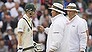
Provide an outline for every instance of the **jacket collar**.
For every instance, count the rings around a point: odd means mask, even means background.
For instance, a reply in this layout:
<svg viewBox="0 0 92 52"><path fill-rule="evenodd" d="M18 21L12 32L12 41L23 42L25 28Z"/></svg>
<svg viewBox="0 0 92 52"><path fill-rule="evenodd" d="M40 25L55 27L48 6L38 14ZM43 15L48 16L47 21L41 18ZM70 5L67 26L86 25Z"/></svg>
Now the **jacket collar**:
<svg viewBox="0 0 92 52"><path fill-rule="evenodd" d="M50 19L52 20L50 21L54 22L56 18L57 20L58 17L62 17L63 14L59 14L54 17Z"/></svg>

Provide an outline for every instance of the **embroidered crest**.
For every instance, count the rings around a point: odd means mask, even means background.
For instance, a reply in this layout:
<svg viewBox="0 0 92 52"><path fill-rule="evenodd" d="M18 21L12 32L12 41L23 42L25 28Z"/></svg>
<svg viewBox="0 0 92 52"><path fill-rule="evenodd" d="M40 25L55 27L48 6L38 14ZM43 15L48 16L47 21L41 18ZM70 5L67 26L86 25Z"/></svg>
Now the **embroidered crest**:
<svg viewBox="0 0 92 52"><path fill-rule="evenodd" d="M72 27L75 27L75 25L72 25Z"/></svg>

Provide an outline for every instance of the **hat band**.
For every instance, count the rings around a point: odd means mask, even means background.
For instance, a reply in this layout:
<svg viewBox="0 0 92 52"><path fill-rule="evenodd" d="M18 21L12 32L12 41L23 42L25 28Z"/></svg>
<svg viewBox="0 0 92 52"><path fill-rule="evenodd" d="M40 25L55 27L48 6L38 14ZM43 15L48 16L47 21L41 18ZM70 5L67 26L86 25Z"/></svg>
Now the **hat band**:
<svg viewBox="0 0 92 52"><path fill-rule="evenodd" d="M64 10L59 8L55 6L52 6L52 8L59 9L57 10L64 11Z"/></svg>
<svg viewBox="0 0 92 52"><path fill-rule="evenodd" d="M77 9L77 8L72 6L68 6L67 9Z"/></svg>

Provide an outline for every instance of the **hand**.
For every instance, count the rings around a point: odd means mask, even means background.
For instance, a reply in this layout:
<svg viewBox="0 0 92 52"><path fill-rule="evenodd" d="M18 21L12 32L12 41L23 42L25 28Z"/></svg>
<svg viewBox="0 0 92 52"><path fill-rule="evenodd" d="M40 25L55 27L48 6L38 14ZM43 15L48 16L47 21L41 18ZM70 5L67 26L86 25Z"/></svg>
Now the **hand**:
<svg viewBox="0 0 92 52"><path fill-rule="evenodd" d="M48 51L51 52L55 52L53 51Z"/></svg>
<svg viewBox="0 0 92 52"><path fill-rule="evenodd" d="M17 52L23 52L23 48L24 47L20 46L19 45L18 50Z"/></svg>
<svg viewBox="0 0 92 52"><path fill-rule="evenodd" d="M43 26L39 26L36 28L40 31L44 31L44 27Z"/></svg>
<svg viewBox="0 0 92 52"><path fill-rule="evenodd" d="M16 52L23 52L23 49L20 49Z"/></svg>
<svg viewBox="0 0 92 52"><path fill-rule="evenodd" d="M54 51L56 50L53 49L49 50L49 52L56 52Z"/></svg>
<svg viewBox="0 0 92 52"><path fill-rule="evenodd" d="M36 51L38 52L43 51L42 46L42 44L36 43L35 48Z"/></svg>
<svg viewBox="0 0 92 52"><path fill-rule="evenodd" d="M79 52L83 52L85 51L81 51Z"/></svg>

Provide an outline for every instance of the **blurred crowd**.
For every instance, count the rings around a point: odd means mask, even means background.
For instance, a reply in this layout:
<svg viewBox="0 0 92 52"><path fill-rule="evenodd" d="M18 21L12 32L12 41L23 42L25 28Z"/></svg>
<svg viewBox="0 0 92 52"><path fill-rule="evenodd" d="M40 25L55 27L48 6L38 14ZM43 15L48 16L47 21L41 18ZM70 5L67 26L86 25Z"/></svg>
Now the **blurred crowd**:
<svg viewBox="0 0 92 52"><path fill-rule="evenodd" d="M38 43L42 43L44 51L42 52L45 52L46 46L47 34L43 31L45 30L40 28L43 28L39 25L41 25L45 28L50 26L51 22L51 19L49 18L53 17L51 15L51 10L48 9L52 6L53 3L58 2L63 4L63 5L65 9L67 5L72 2L75 3L76 3L77 6L79 11L78 15L82 18L83 18L87 21L89 30L89 35L87 36L89 36L87 48L87 52L88 52L92 51L92 0L0 0L0 52L16 52L17 50L17 43L18 45L17 38L17 24L20 18L22 18L23 14L25 13L25 9L24 8L26 4L26 3L30 3L34 4L34 5L36 9L34 17L31 18L33 18L32 22L34 26L33 30L34 40L34 41Z"/></svg>

